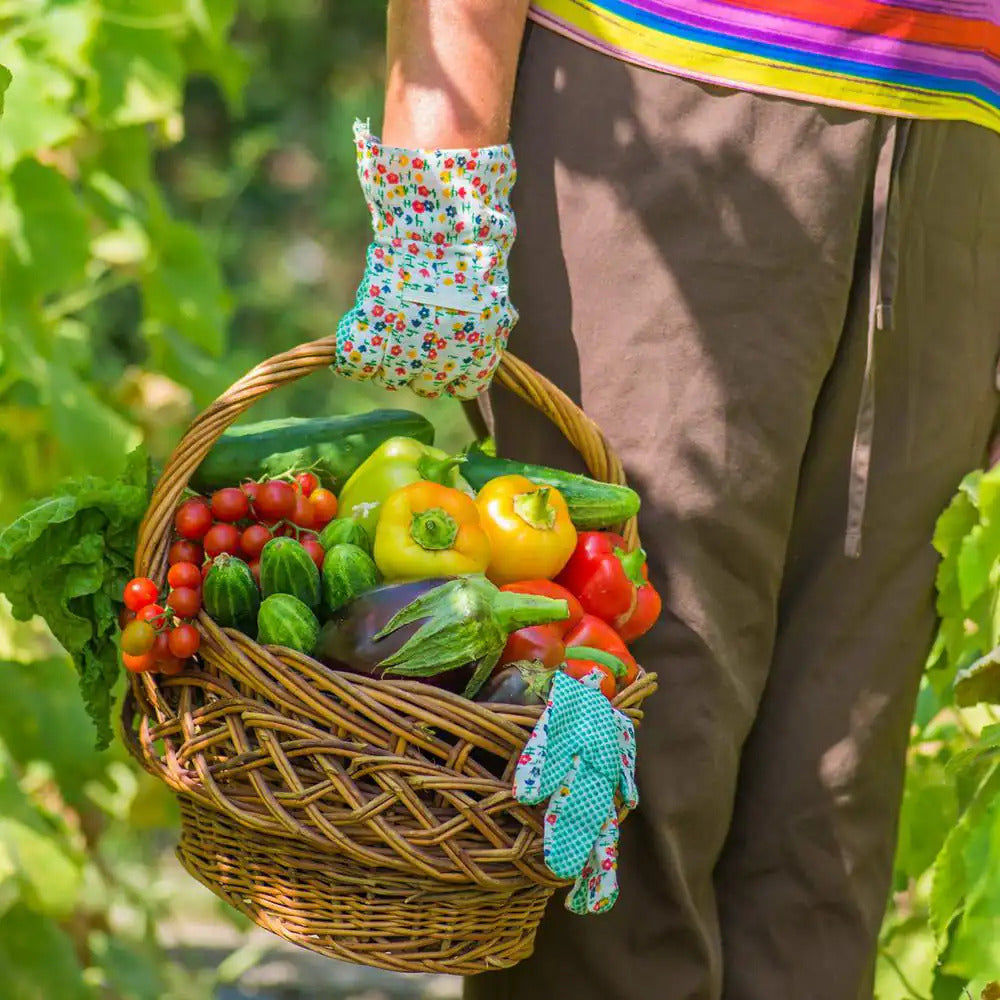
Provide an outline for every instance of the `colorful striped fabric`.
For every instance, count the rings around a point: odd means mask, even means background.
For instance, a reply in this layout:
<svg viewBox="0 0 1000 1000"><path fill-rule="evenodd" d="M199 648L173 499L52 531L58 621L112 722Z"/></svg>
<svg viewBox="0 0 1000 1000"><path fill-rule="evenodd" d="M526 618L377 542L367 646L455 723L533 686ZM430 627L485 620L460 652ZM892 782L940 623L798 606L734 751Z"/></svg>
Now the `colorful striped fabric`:
<svg viewBox="0 0 1000 1000"><path fill-rule="evenodd" d="M534 0L531 19L597 49L636 64L707 82L878 112L923 118L967 120L1000 131L1000 0L675 0Z"/></svg>

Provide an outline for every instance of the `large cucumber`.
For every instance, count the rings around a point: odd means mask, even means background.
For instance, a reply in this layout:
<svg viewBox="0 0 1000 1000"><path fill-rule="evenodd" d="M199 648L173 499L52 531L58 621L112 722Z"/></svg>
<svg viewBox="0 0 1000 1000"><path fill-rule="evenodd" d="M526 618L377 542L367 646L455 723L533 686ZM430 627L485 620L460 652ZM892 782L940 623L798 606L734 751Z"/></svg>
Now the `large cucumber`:
<svg viewBox="0 0 1000 1000"><path fill-rule="evenodd" d="M520 475L539 485L547 485L556 488L566 501L572 521L577 528L588 530L613 527L627 520L639 511L640 501L638 494L627 487L604 483L579 475L552 468L524 463L491 456L475 448L470 450L460 468L461 473L474 489L479 490L490 480L499 476Z"/></svg>
<svg viewBox="0 0 1000 1000"><path fill-rule="evenodd" d="M276 537L267 542L261 551L260 562L261 593L265 599L275 594L289 594L296 597L311 609L318 608L321 597L319 569L305 548L295 539L288 537Z"/></svg>
<svg viewBox="0 0 1000 1000"><path fill-rule="evenodd" d="M220 626L233 627L253 636L261 596L249 565L237 558L224 553L216 557L203 583L203 604L206 611Z"/></svg>
<svg viewBox="0 0 1000 1000"><path fill-rule="evenodd" d="M254 423L230 428L220 438L192 476L190 486L199 492L207 493L226 486L238 485L242 480L276 476L293 470L312 469L325 487L336 490L371 453L388 438L405 435L427 444L433 444L434 430L430 422L419 414L402 410L377 410L365 413L321 418L291 418Z"/></svg>

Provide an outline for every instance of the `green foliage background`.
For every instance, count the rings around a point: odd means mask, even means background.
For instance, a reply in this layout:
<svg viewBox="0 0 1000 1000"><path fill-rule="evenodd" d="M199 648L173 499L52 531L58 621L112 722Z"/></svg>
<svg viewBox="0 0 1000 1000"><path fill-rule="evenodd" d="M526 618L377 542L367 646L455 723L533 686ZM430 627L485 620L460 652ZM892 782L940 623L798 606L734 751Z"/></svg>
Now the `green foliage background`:
<svg viewBox="0 0 1000 1000"><path fill-rule="evenodd" d="M0 131L0 524L67 475L121 468L126 452L141 439L162 460L192 415L255 362L297 343L326 335L353 294L365 242L366 218L355 180L349 127L354 116L379 116L384 5L368 0L174 0L0 0L0 62L11 74ZM205 1000L254 960L252 951L238 952L217 969L193 976L168 952L168 928L193 916L159 863L177 821L170 799L115 750L98 756L70 666L42 626L15 624L0 606L0 977L4 1000ZM1000 972L1000 877L992 873L1000 839L1000 777L989 759L959 772L949 762L974 745L988 714L962 712L952 705L947 675L969 651L956 640L923 690L914 730L895 884L882 939L877 995L883 999L950 1000L981 989ZM373 391L320 374L258 405L260 416L348 411L383 403ZM446 447L462 442L467 430L455 403L405 402L430 414ZM198 919L240 921L218 907ZM959 597L952 616L960 631L967 609Z"/></svg>

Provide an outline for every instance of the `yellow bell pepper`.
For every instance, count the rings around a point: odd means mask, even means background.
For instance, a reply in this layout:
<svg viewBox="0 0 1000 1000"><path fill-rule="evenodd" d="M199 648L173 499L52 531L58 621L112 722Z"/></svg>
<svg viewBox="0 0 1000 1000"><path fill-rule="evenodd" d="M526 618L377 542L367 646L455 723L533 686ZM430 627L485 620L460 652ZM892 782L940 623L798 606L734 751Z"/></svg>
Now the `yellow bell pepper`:
<svg viewBox="0 0 1000 1000"><path fill-rule="evenodd" d="M481 525L475 502L459 490L428 481L417 481L394 492L382 503L381 515L375 531L374 560L386 580L401 581L484 573L490 558L490 542Z"/></svg>
<svg viewBox="0 0 1000 1000"><path fill-rule="evenodd" d="M480 491L476 501L483 527L491 543L492 555L486 574L489 579L498 585L540 578L551 579L557 575L568 561L576 546L577 532L572 522L564 499L557 489L547 486L539 486L523 476L509 475L495 478L486 483Z"/></svg>

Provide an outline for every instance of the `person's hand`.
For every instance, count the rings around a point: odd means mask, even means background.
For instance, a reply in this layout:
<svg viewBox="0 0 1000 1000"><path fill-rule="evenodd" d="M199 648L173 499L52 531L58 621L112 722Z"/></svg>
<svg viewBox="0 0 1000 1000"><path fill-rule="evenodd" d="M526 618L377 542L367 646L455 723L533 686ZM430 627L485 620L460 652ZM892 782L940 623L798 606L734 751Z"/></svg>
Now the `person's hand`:
<svg viewBox="0 0 1000 1000"><path fill-rule="evenodd" d="M600 912L613 906L618 894L617 871L618 824L614 797L619 791L628 808L634 808L639 799L635 784L635 743L632 722L613 708L599 689L600 674L579 681L558 670L554 676L547 704L520 758L515 773L514 798L531 805L550 800L545 818L543 853L547 867L558 877L577 879L565 906L576 913Z"/></svg>
<svg viewBox="0 0 1000 1000"><path fill-rule="evenodd" d="M518 316L508 297L507 261L516 230L508 197L517 173L510 145L468 150L411 150L383 146L363 122L355 123L358 173L372 219L373 237L354 307L339 321L334 371L353 379L369 379L390 390L408 387L422 396L437 396L444 392L463 399L473 399L489 385Z"/></svg>

